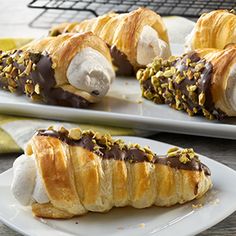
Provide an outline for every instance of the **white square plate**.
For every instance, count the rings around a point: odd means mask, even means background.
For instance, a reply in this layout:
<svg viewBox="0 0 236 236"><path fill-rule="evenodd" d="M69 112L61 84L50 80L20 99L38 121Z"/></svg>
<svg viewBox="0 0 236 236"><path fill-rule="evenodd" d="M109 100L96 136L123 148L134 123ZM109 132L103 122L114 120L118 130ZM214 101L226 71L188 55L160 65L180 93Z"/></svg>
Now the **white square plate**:
<svg viewBox="0 0 236 236"><path fill-rule="evenodd" d="M74 235L81 236L108 236L112 235L123 236L151 236L194 235L216 224L228 216L236 210L236 172L229 168L221 164L206 157L200 155L200 160L209 167L212 173L213 187L206 196L202 198L183 205L178 205L173 207L165 208L152 207L147 209L120 208L113 209L107 213L90 213L84 216L75 218L68 220L51 220L34 218L31 213L31 209L20 206L13 197L10 191L10 185L12 177L12 169L11 169L0 175L0 220L17 231L25 235L36 236L53 236L51 235L66 236ZM157 153L161 154L165 153L171 146L167 144L147 139L134 137L120 137L128 142L138 143L141 145L148 145ZM194 208L193 205L202 204L201 208Z"/></svg>

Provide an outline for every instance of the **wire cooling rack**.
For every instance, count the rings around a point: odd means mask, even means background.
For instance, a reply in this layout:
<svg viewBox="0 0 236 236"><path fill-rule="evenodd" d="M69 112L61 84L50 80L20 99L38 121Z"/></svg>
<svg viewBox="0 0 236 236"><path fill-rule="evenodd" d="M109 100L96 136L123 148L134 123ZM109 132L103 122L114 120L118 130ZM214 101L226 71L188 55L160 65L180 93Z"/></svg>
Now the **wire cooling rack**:
<svg viewBox="0 0 236 236"><path fill-rule="evenodd" d="M110 11L114 11L120 13L129 12L138 8L139 7L147 7L157 12L162 16L173 15L195 18L200 16L203 13L211 11L215 9L236 9L236 0L32 0L28 5L28 7L33 8L44 9L44 11L33 20L30 25L34 27L48 28L53 24L55 24L67 21L76 21L81 20L95 16L101 15ZM41 22L37 22L40 20Z"/></svg>

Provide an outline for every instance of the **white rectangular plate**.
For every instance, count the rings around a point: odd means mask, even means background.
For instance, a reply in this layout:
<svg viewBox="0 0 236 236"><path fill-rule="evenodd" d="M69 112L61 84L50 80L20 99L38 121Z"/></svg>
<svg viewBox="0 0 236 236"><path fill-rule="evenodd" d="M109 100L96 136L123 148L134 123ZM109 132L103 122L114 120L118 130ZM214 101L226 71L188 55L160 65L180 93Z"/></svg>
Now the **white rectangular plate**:
<svg viewBox="0 0 236 236"><path fill-rule="evenodd" d="M146 100L141 97L141 92L139 84L137 80L133 78L122 78L120 77L116 79L107 95L101 103L93 105L88 109L79 109L55 106L51 106L43 104L31 103L28 98L24 96L17 96L4 91L0 91L0 112L8 114L18 115L41 118L62 120L67 121L92 123L109 125L157 131L163 131L190 134L196 135L236 139L236 118L228 118L222 121L210 121L203 117L190 117L185 113L169 108L168 105L158 105ZM180 54L183 50L183 46L179 44L172 44L172 51L175 54Z"/></svg>
<svg viewBox="0 0 236 236"><path fill-rule="evenodd" d="M212 173L213 187L204 197L186 204L167 208L152 207L147 209L119 208L113 209L107 213L90 213L84 216L75 218L68 220L51 220L35 218L32 216L30 208L25 208L20 206L13 197L10 191L10 184L12 177L12 169L11 169L0 175L0 220L17 231L25 235L38 236L49 236L53 235L64 236L74 235L81 236L108 236L112 235L123 236L140 236L147 235L151 236L194 235L216 224L228 216L236 210L236 172L229 168L221 164L206 157L200 155L200 160L209 167ZM134 137L122 137L126 142L138 143L141 145L149 145L155 153L164 154L171 146L167 144L147 139ZM202 204L201 208L193 208L193 204Z"/></svg>

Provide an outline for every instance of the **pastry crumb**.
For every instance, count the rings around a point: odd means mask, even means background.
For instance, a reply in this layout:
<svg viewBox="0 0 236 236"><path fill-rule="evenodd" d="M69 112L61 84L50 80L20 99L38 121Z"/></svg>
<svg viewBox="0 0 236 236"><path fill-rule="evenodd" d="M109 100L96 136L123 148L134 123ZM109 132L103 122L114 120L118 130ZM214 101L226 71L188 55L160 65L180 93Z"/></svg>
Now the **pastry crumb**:
<svg viewBox="0 0 236 236"><path fill-rule="evenodd" d="M144 228L146 226L144 225L146 224L143 223L139 224L140 229L141 228Z"/></svg>
<svg viewBox="0 0 236 236"><path fill-rule="evenodd" d="M211 204L216 205L218 205L220 202L219 198L214 199L216 200L211 201Z"/></svg>
<svg viewBox="0 0 236 236"><path fill-rule="evenodd" d="M192 208L195 209L197 209L202 207L204 206L200 203L196 204L192 204Z"/></svg>
<svg viewBox="0 0 236 236"><path fill-rule="evenodd" d="M137 100L137 103L140 104L144 102L140 99L141 100Z"/></svg>

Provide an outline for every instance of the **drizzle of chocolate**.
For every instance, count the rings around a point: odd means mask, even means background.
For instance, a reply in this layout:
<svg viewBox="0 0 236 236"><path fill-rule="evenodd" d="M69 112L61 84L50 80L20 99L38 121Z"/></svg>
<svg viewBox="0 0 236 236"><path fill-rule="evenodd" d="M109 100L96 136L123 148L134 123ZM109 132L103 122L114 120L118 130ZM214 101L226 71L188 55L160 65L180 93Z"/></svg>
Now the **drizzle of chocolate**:
<svg viewBox="0 0 236 236"><path fill-rule="evenodd" d="M48 54L34 53L29 53L29 59L36 65L36 69L31 71L29 75L19 76L19 79L15 80L16 84L17 82L16 93L23 94L25 90L25 86L30 80L34 86L38 84L40 88L40 96L43 101L48 104L55 105L67 106L71 107L82 108L89 107L87 106L91 103L82 97L69 92L62 89L63 88L56 87L56 82L54 74L54 70L52 67L52 62L50 57ZM20 73L18 71L18 75L25 70L26 66L22 64L18 64L15 60L13 63L13 67L20 71ZM4 79L4 78L0 76L0 87L8 89L8 83ZM3 58L1 64L4 68L6 65L6 61L8 57L14 57L15 55L13 54ZM23 52L19 50L14 53L21 55Z"/></svg>
<svg viewBox="0 0 236 236"><path fill-rule="evenodd" d="M135 71L132 65L129 61L127 57L124 53L117 49L117 47L115 45L111 46L107 44L107 45L110 49L110 51L113 61L114 66L117 67L116 74L118 75L131 76L135 74Z"/></svg>
<svg viewBox="0 0 236 236"><path fill-rule="evenodd" d="M93 139L91 135L87 134L83 135L80 140L75 140L68 137L68 134L60 132L53 130L38 130L36 135L41 136L48 136L56 138L72 146L80 146L96 154L104 159L111 159L127 161L131 163L146 162L150 162L155 164L159 164L166 165L172 168L178 169L189 170L200 171L204 171L205 175L211 175L209 168L200 162L197 158L193 158L188 162L184 164L179 159L178 155L172 157L168 157L163 155L154 155L152 160L148 159L147 154L143 151L137 148L129 148L126 146L121 150L118 144L113 144L109 150L103 144L99 144L99 140L96 141L100 147L99 151L94 150L95 145L92 141Z"/></svg>

